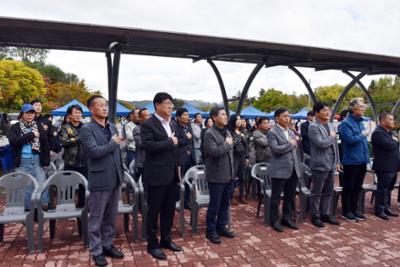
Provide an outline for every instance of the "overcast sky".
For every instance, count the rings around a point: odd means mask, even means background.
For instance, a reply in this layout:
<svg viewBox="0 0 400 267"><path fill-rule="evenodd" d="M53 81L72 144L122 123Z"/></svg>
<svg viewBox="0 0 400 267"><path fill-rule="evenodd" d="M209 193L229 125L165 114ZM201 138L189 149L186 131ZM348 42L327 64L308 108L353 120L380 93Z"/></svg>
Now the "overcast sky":
<svg viewBox="0 0 400 267"><path fill-rule="evenodd" d="M0 0L0 16L40 19L133 27L148 29L251 39L256 40L298 44L396 56L400 56L400 40L399 36L400 22L400 1L396 0L373 1L369 0L314 0L310 1L264 0L245 0L240 1L228 0L191 0L173 1L161 0L157 1L121 0L106 1L102 0L71 0L67 1L31 0ZM173 96L190 100L196 99L219 102L221 98L217 81L209 65L205 62L192 63L191 60L143 56L122 55L121 62L118 99L137 100L152 99L155 92L162 90L170 92ZM46 62L60 66L64 71L75 73L86 81L89 88L101 90L107 97L106 60L103 53L68 52L52 50ZM261 70L251 86L249 96L257 95L260 88L268 88L273 87L289 93L306 93L304 86L296 75L284 66ZM216 62L222 73L229 97L241 89L254 65ZM349 82L349 78L338 71L315 72L310 69L301 69L314 87L339 83L344 85ZM378 76L373 76L362 79L367 87L372 79Z"/></svg>

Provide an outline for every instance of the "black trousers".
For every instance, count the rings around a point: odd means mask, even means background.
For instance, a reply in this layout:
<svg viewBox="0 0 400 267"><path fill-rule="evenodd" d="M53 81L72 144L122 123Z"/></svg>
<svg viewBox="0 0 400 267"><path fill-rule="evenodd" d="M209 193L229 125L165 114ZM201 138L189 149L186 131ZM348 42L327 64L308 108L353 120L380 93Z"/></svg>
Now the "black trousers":
<svg viewBox="0 0 400 267"><path fill-rule="evenodd" d="M358 165L343 165L343 172L344 174L343 178L342 205L342 212L344 216L349 213L353 213L358 212L359 208L359 198L366 172L366 164L362 164Z"/></svg>
<svg viewBox="0 0 400 267"><path fill-rule="evenodd" d="M298 178L294 170L292 174L288 179L284 179L272 178L271 181L271 224L273 224L279 220L279 207L281 196L282 190L284 193L284 199L282 216L282 220L291 220L295 205L295 201L296 189L298 182Z"/></svg>
<svg viewBox="0 0 400 267"><path fill-rule="evenodd" d="M390 208L391 202L391 193L394 188L397 178L397 173L380 172L376 172L378 180L377 185L376 197L375 202L375 213L379 214Z"/></svg>
<svg viewBox="0 0 400 267"><path fill-rule="evenodd" d="M246 168L245 161L246 160L245 155L243 155L239 157L234 157L234 176L235 180L234 187L235 188L238 186L239 186L239 197L243 197L244 195L244 188L245 176L245 172ZM232 191L232 196L234 193L235 189Z"/></svg>
<svg viewBox="0 0 400 267"><path fill-rule="evenodd" d="M173 222L175 211L177 188L178 190L177 184L174 182L170 184L165 186L152 186L148 185L147 188L148 218L147 219L147 247L150 251L156 249L160 247L159 241L157 237L158 223L158 219L160 216L160 226L161 242L171 242L171 229Z"/></svg>

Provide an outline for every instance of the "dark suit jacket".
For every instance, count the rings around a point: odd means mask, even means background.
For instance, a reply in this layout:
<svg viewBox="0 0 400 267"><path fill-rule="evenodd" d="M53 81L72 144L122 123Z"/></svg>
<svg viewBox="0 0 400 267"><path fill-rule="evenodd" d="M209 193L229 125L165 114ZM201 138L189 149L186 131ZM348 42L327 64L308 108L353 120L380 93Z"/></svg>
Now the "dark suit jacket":
<svg viewBox="0 0 400 267"><path fill-rule="evenodd" d="M123 180L122 164L120 146L112 140L108 141L107 136L101 126L92 119L91 122L82 126L80 133L80 139L88 157L88 185L90 191L96 191L113 189L117 184L121 185ZM118 134L116 126L110 123L109 125L111 133L111 136Z"/></svg>
<svg viewBox="0 0 400 267"><path fill-rule="evenodd" d="M374 157L373 166L372 168L377 172L390 172L397 173L400 169L399 143L393 140L393 132L387 132L382 126L377 126L372 135L371 139Z"/></svg>
<svg viewBox="0 0 400 267"><path fill-rule="evenodd" d="M310 124L309 120L307 120L307 121L301 124L301 132L300 130L302 141L302 146L304 153L310 155L311 151L310 143L309 138L309 131L308 131Z"/></svg>
<svg viewBox="0 0 400 267"><path fill-rule="evenodd" d="M141 129L142 143L146 153L146 156L144 164L143 180L146 185L155 186L164 186L178 181L177 170L178 163L177 156L176 147L173 143L172 139L168 137L167 133L158 118L153 114L150 119L143 122ZM176 129L174 124L170 122L171 131L176 133Z"/></svg>
<svg viewBox="0 0 400 267"><path fill-rule="evenodd" d="M179 123L176 123L176 136L178 139L178 146L177 151L180 164L181 164L187 161L186 159L189 157L195 162L194 151L193 139L193 135L192 130L190 125L189 124L185 130ZM192 139L188 139L186 135L187 132L190 132L192 135Z"/></svg>

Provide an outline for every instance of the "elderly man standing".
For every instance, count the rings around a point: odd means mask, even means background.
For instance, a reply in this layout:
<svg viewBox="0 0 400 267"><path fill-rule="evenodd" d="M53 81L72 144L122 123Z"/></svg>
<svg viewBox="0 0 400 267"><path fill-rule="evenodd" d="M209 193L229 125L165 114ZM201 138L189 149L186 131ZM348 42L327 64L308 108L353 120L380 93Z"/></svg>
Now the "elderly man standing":
<svg viewBox="0 0 400 267"><path fill-rule="evenodd" d="M119 187L122 183L123 179L122 162L121 157L120 144L122 139L118 134L116 126L108 122L106 119L108 115L108 108L106 100L101 95L94 95L88 99L87 105L92 114L91 122L81 127L80 139L88 157L88 184L90 193L89 204L90 211L89 222L89 249L96 266L106 266L107 262L104 256L108 256L114 258L123 258L124 254L114 246L112 242L115 232L119 195Z"/></svg>
<svg viewBox="0 0 400 267"><path fill-rule="evenodd" d="M343 154L342 160L344 176L343 182L342 203L342 208L343 218L350 221L362 221L367 219L359 210L359 198L367 168L367 163L369 163L369 154L367 136L368 134L363 124L363 116L366 110L366 106L362 98L355 98L350 101L349 106L349 115L344 119L340 125L339 130L340 137L342 142Z"/></svg>
<svg viewBox="0 0 400 267"><path fill-rule="evenodd" d="M299 178L301 174L300 169L300 160L298 154L298 144L294 132L289 129L290 117L288 110L284 108L278 108L274 114L276 125L274 128L267 132L268 144L269 142L272 154L270 162L270 168L268 168L268 174L271 179L272 196L271 197L271 227L278 232L283 232L282 224L296 231L298 227L292 219L294 210L296 189ZM282 221L279 220L279 207L282 189L284 192L284 199Z"/></svg>
<svg viewBox="0 0 400 267"><path fill-rule="evenodd" d="M381 219L388 220L390 216L398 217L398 215L391 211L390 206L391 192L394 188L397 178L397 173L400 169L399 140L397 136L392 133L395 124L393 115L386 112L380 114L379 119L380 125L376 127L371 138L374 157L373 168L378 177L375 205L375 215Z"/></svg>
<svg viewBox="0 0 400 267"><path fill-rule="evenodd" d="M313 107L316 118L310 125L308 129L308 133L310 144L311 157L310 162L310 168L312 172L311 194L310 201L312 223L317 227L322 228L324 227L324 222L339 226L339 222L331 214L331 209L334 181L334 176L335 170L340 170L338 148L336 138L336 133L332 125L329 121L331 114L331 108L325 103L321 102L317 102Z"/></svg>

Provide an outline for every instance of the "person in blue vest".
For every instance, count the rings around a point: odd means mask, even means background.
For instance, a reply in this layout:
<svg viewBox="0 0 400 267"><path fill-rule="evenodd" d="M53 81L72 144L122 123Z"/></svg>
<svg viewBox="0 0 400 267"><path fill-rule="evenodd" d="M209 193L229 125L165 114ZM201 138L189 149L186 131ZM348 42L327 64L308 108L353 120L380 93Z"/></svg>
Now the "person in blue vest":
<svg viewBox="0 0 400 267"><path fill-rule="evenodd" d="M366 106L362 98L353 98L349 104L349 114L340 125L339 132L342 143L343 152L343 156L342 160L344 176L343 182L342 203L342 208L343 218L353 222L366 220L366 217L359 211L359 197L369 161L369 154L367 137L368 133L363 124L363 116L366 110Z"/></svg>

